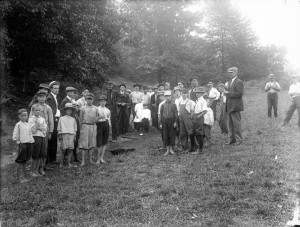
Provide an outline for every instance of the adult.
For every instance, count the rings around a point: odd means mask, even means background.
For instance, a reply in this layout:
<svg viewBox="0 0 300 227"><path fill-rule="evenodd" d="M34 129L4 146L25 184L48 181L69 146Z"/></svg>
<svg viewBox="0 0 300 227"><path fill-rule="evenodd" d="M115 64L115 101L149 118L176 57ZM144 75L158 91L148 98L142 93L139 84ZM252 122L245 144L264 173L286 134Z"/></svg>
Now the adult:
<svg viewBox="0 0 300 227"><path fill-rule="evenodd" d="M180 81L179 81L177 85L180 89L183 89L184 87L184 82Z"/></svg>
<svg viewBox="0 0 300 227"><path fill-rule="evenodd" d="M191 83L191 87L188 93L188 98L195 102L196 102L197 99L196 94L195 92L194 92L197 87L199 86L198 79L194 77L194 79L193 77L190 81Z"/></svg>
<svg viewBox="0 0 300 227"><path fill-rule="evenodd" d="M296 76L292 76L293 84L291 85L290 86L288 94L291 96L292 100L292 102L286 114L286 116L284 120L283 126L287 125L291 119L294 112L297 108L299 118L298 119L298 126L300 130L300 85L299 78Z"/></svg>
<svg viewBox="0 0 300 227"><path fill-rule="evenodd" d="M41 83L39 86L38 91L42 91L46 93L47 96L50 91L49 86L49 85L45 83ZM38 95L34 95L34 96L31 101L29 105L29 110L31 110L32 105L36 103L38 103L37 96Z"/></svg>
<svg viewBox="0 0 300 227"><path fill-rule="evenodd" d="M147 88L147 92L150 96L150 98L153 93L154 95L153 87L152 86L148 86Z"/></svg>
<svg viewBox="0 0 300 227"><path fill-rule="evenodd" d="M158 92L166 90L165 89L165 88L164 84L159 84L158 87Z"/></svg>
<svg viewBox="0 0 300 227"><path fill-rule="evenodd" d="M57 150L57 129L58 123L60 116L60 105L59 107L60 101L58 96L60 84L58 81L53 81L49 84L50 92L47 96L46 101L46 102L51 108L53 113L54 129L51 138L48 142L48 155L47 159L48 163L54 163L56 162Z"/></svg>
<svg viewBox="0 0 300 227"><path fill-rule="evenodd" d="M132 104L132 108L131 108L133 112L132 111L133 117L133 118L135 117L135 113L134 108L135 110L135 106L138 102L137 99L143 95L143 92L139 91L141 90L141 85L137 83L136 82L133 86L133 90L130 94L129 96L131 100Z"/></svg>
<svg viewBox="0 0 300 227"><path fill-rule="evenodd" d="M158 88L157 86L153 86L153 90L154 94L151 95L150 102L151 105L150 106L151 113L152 125L153 126L157 128L158 128L158 115L157 117L158 106L157 101L158 103Z"/></svg>
<svg viewBox="0 0 300 227"><path fill-rule="evenodd" d="M220 93L217 89L213 87L213 82L209 82L207 85L209 89L208 92L208 96L207 98L211 100L211 105L210 107L213 111L214 117L215 122L216 120L216 110L217 102L218 102L220 97Z"/></svg>
<svg viewBox="0 0 300 227"><path fill-rule="evenodd" d="M82 97L77 100L76 102L78 106L79 110L83 108L82 107L86 105L87 104L86 100L86 96L90 93L89 90L90 89L84 88L82 92Z"/></svg>
<svg viewBox="0 0 300 227"><path fill-rule="evenodd" d="M268 112L268 117L271 118L272 116L272 107L274 112L274 116L276 119L278 115L277 111L278 101L278 96L277 92L279 92L281 88L280 87L279 83L275 81L275 77L273 73L270 73L268 77L270 81L266 84L265 88L265 92L269 93L267 94Z"/></svg>
<svg viewBox="0 0 300 227"><path fill-rule="evenodd" d="M164 88L165 92L167 90L171 90L171 87L170 82L165 82Z"/></svg>
<svg viewBox="0 0 300 227"><path fill-rule="evenodd" d="M129 96L125 91L126 89L126 85L124 84L119 85L119 87L120 91L116 94L116 106L118 118L118 125L119 133L122 135L126 134L128 132L130 113L130 104L131 104Z"/></svg>
<svg viewBox="0 0 300 227"><path fill-rule="evenodd" d="M223 83L219 83L221 84L218 84L218 89L221 95L220 96L220 103L221 101L220 109L219 126L221 130L221 134L227 134L228 132L228 119L226 111L226 95L224 93L225 89L225 85Z"/></svg>
<svg viewBox="0 0 300 227"><path fill-rule="evenodd" d="M74 158L74 162L79 162L77 155L77 150L79 143L80 132L79 115L79 108L77 108L77 103L74 97L75 93L76 90L77 92L77 89L73 87L68 87L65 89L66 95L67 93L66 97L62 100L61 105L61 116L64 116L65 114L65 108L64 108L66 103L71 103L75 106L76 106L73 116L75 119L77 123L77 128L76 139L74 145L73 154Z"/></svg>
<svg viewBox="0 0 300 227"><path fill-rule="evenodd" d="M244 110L243 97L244 91L244 87L243 82L239 79L237 75L238 71L238 67L233 67L228 69L228 73L231 80L228 83L228 88L223 92L226 96L226 111L228 114L229 124L230 140L225 144L227 145L231 144L235 144L237 145L241 144L243 139L242 135L241 120L241 116L240 112Z"/></svg>
<svg viewBox="0 0 300 227"><path fill-rule="evenodd" d="M112 141L113 143L117 142L117 138L119 135L118 126L117 122L118 122L117 108L116 101L116 92L113 90L114 86L113 82L109 81L107 85L107 102L106 106L111 112L111 123Z"/></svg>
<svg viewBox="0 0 300 227"><path fill-rule="evenodd" d="M143 88L143 93L141 97L142 97L143 103L144 104L149 105L151 100L151 97L148 93L148 88L149 87L145 86Z"/></svg>

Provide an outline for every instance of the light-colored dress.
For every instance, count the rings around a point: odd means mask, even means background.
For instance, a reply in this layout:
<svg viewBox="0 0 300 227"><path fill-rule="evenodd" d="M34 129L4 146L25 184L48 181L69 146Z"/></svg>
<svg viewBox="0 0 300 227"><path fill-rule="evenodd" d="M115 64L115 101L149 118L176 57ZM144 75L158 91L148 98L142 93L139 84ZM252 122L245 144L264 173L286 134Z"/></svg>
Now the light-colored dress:
<svg viewBox="0 0 300 227"><path fill-rule="evenodd" d="M93 105L92 106L88 106L86 105L85 107L84 105L80 111L80 118L81 126L79 144L79 148L84 149L91 149L96 147L96 141L97 129L96 122L99 115L99 113L97 107Z"/></svg>
<svg viewBox="0 0 300 227"><path fill-rule="evenodd" d="M74 149L74 145L75 137L77 129L77 124L75 118L74 118L71 116L69 116L65 115L59 119L58 126L57 130L59 135L61 134L62 136L62 141L61 146L63 150L70 149Z"/></svg>

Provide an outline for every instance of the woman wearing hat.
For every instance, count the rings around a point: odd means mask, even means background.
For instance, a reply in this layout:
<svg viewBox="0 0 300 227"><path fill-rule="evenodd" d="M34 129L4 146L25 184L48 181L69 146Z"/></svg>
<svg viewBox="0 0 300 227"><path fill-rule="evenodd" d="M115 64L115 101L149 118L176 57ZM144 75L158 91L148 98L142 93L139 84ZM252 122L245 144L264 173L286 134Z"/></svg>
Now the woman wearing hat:
<svg viewBox="0 0 300 227"><path fill-rule="evenodd" d="M274 112L274 117L277 118L278 114L277 115L278 97L277 91L278 93L281 89L279 83L275 81L275 77L273 73L271 73L268 77L270 81L266 84L265 88L265 92L267 92L268 112L268 117L271 118L272 116L272 107Z"/></svg>

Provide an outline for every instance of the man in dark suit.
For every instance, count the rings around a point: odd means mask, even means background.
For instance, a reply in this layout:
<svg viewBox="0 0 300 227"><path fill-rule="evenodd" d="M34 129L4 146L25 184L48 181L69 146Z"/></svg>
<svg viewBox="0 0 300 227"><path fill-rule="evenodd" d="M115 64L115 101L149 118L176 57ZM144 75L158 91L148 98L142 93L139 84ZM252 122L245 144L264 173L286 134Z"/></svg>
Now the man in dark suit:
<svg viewBox="0 0 300 227"><path fill-rule="evenodd" d="M113 143L117 142L117 138L119 135L119 133L117 125L118 119L116 103L116 94L117 92L113 90L114 86L114 84L110 81L109 80L107 87L107 102L106 106L111 112L111 123L112 141Z"/></svg>
<svg viewBox="0 0 300 227"><path fill-rule="evenodd" d="M159 87L155 86L152 88L154 92L154 94L152 94L150 100L151 106L150 111L151 109L152 126L156 127L157 129L158 127L158 113L157 115L158 109L158 98L159 100L158 95L158 88Z"/></svg>
<svg viewBox="0 0 300 227"><path fill-rule="evenodd" d="M235 144L237 145L242 143L242 139L243 139L242 135L241 122L241 116L240 112L244 110L243 100L244 86L242 81L237 77L238 69L237 67L233 67L228 69L228 72L231 80L229 81L228 82L227 89L223 92L226 96L226 111L228 114L229 124L230 138L229 142L225 143L228 145L231 144Z"/></svg>
<svg viewBox="0 0 300 227"><path fill-rule="evenodd" d="M77 89L73 87L67 87L65 91L66 91L67 96L62 100L61 105L61 116L64 116L65 114L65 110L64 108L66 103L71 103L74 105L76 105L76 100L74 99L75 93L76 90L77 92ZM77 108L75 112L74 110L73 116L75 119L77 123L77 128L76 139L74 145L73 154L74 158L74 162L79 162L78 158L77 157L77 150L80 133L79 122L79 115L78 110Z"/></svg>
<svg viewBox="0 0 300 227"><path fill-rule="evenodd" d="M51 138L48 142L48 154L47 161L50 163L54 163L56 162L57 148L57 128L58 122L60 115L60 101L58 95L59 91L60 83L56 81L52 81L49 85L50 91L48 95L47 94L46 102L51 108L53 113L54 123L54 129Z"/></svg>
<svg viewBox="0 0 300 227"><path fill-rule="evenodd" d="M196 94L194 91L199 85L198 80L197 78L193 78L189 81L191 81L191 87L189 91L188 92L188 98L195 102L196 102L197 99Z"/></svg>
<svg viewBox="0 0 300 227"><path fill-rule="evenodd" d="M118 117L118 125L119 133L122 135L127 133L128 131L129 124L130 110L131 103L130 100L128 93L126 93L126 85L124 84L120 84L122 85L119 85L120 90L117 94L116 92L116 106Z"/></svg>

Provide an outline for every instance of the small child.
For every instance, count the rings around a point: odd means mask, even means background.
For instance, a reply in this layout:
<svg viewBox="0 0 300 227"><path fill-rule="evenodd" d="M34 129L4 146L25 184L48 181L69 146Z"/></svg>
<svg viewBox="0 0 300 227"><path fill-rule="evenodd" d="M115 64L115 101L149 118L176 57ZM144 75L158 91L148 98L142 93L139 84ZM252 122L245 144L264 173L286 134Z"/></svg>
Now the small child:
<svg viewBox="0 0 300 227"><path fill-rule="evenodd" d="M71 166L70 162L71 160L72 152L74 148L74 143L76 138L77 126L76 120L72 115L74 111L74 107L72 103L66 103L64 109L65 115L59 119L57 130L60 141L62 141L61 145L62 147L63 154L61 154L60 167L62 167L65 154L67 155L68 165L70 168Z"/></svg>
<svg viewBox="0 0 300 227"><path fill-rule="evenodd" d="M80 131L79 148L81 149L82 153L82 159L81 166L85 166L85 155L87 150L87 152L89 156L89 160L91 164L95 164L92 159L93 150L96 148L96 141L97 129L96 122L98 121L99 117L98 111L97 107L93 105L93 102L95 98L94 94L90 93L86 96L86 100L87 104L80 110L80 116L79 120L80 124Z"/></svg>
<svg viewBox="0 0 300 227"><path fill-rule="evenodd" d="M134 124L134 128L138 131L140 131L142 127L142 120L143 104L143 100L141 96L140 95L137 99L137 103L138 102L135 106L135 110L134 108L135 113Z"/></svg>
<svg viewBox="0 0 300 227"><path fill-rule="evenodd" d="M172 96L172 92L169 90L164 92L164 94L166 101L161 107L160 110L160 120L161 122L159 127L163 129L163 133L164 145L166 146L167 150L165 154L164 155L170 154L174 154L174 152L173 148L175 145L175 139L177 123L178 113L176 104L175 104L171 102Z"/></svg>
<svg viewBox="0 0 300 227"><path fill-rule="evenodd" d="M212 109L210 107L212 103L212 101L211 99L207 99L207 112L204 116L204 131L205 141L204 146L209 146L211 143L211 127L213 126L214 122L214 113Z"/></svg>
<svg viewBox="0 0 300 227"><path fill-rule="evenodd" d="M34 142L32 155L31 176L36 177L40 176L45 174L43 167L43 162L46 158L47 152L46 147L46 143L45 139L47 132L47 124L44 118L40 116L41 109L39 104L34 104L32 107L32 114L33 114L30 118L28 123L34 126L33 129L33 137L35 142Z"/></svg>
<svg viewBox="0 0 300 227"><path fill-rule="evenodd" d="M99 96L100 105L98 108L99 115L99 119L97 123L97 151L98 151L96 164L105 163L104 158L104 156L107 144L108 143L109 133L111 125L111 113L109 109L105 107L107 100L107 96L103 95Z"/></svg>
<svg viewBox="0 0 300 227"><path fill-rule="evenodd" d="M204 116L207 112L207 104L204 98L203 97L203 93L204 95L205 91L203 87L196 87L194 91L196 95L197 98L194 112L193 119L194 129L194 133L198 142L199 147L197 151L191 153L194 154L198 154L203 152L204 129Z"/></svg>
<svg viewBox="0 0 300 227"><path fill-rule="evenodd" d="M149 105L147 104L143 104L143 108L141 116L142 130L141 134L139 135L145 135L142 133L149 132L149 128L151 123L151 112L149 108Z"/></svg>
<svg viewBox="0 0 300 227"><path fill-rule="evenodd" d="M15 126L14 128L13 135L13 139L17 144L19 148L18 155L15 161L17 164L17 176L20 183L24 183L28 181L25 177L25 163L31 159L33 147L34 139L32 135L33 129L33 125L32 125L28 123L27 124L28 114L26 109L20 109L18 112L18 116L20 120Z"/></svg>

